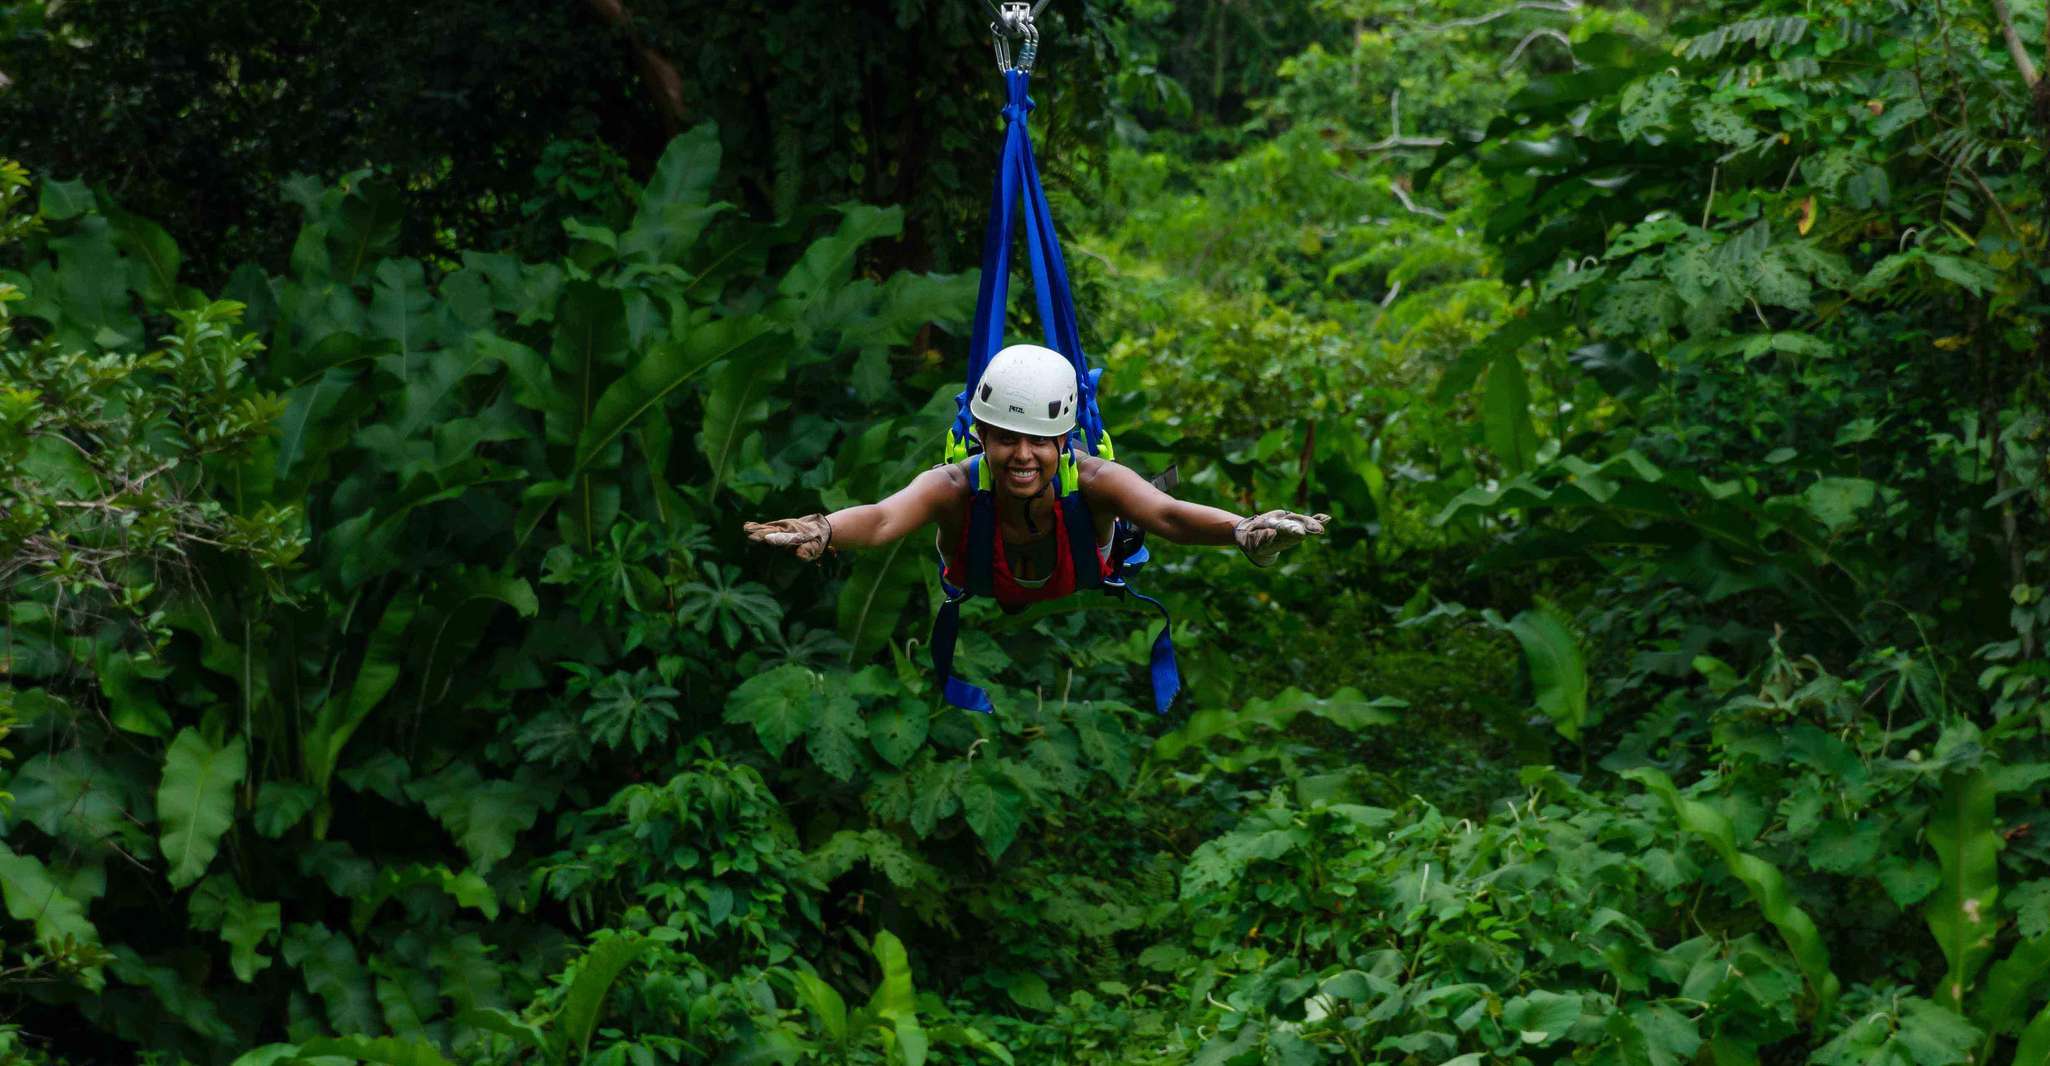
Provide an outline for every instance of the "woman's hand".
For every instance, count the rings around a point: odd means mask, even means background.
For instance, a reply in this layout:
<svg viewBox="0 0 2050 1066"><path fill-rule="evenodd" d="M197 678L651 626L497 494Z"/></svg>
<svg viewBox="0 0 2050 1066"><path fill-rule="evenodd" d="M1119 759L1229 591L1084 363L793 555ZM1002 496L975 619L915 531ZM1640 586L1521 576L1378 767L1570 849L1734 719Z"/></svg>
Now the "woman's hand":
<svg viewBox="0 0 2050 1066"><path fill-rule="evenodd" d="M791 550L802 560L811 561L820 557L830 546L833 528L826 515L816 513L804 517L761 523L751 522L744 524L744 530L751 540Z"/></svg>
<svg viewBox="0 0 2050 1066"><path fill-rule="evenodd" d="M1254 565L1262 567L1272 565L1283 550L1294 546L1310 536L1323 534L1331 516L1326 514L1304 515L1281 510L1273 510L1241 520L1234 529L1234 539L1242 551Z"/></svg>

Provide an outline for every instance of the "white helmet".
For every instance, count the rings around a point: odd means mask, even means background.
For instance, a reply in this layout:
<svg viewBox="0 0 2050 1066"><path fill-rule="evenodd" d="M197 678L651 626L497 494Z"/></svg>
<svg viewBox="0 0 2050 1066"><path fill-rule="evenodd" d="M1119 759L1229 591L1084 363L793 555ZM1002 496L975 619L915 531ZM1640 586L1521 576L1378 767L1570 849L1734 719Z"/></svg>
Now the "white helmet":
<svg viewBox="0 0 2050 1066"><path fill-rule="evenodd" d="M1029 344L1015 344L998 351L987 366L970 401L970 412L977 420L1018 433L1042 437L1064 437L1076 424L1077 378L1075 367L1063 355L1047 347Z"/></svg>

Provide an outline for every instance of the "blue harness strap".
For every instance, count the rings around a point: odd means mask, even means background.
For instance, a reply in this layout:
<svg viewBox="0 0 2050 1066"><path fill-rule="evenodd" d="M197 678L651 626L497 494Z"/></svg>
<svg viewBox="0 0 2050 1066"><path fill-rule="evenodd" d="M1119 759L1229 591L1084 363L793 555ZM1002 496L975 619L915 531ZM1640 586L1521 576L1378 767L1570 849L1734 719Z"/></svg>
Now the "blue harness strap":
<svg viewBox="0 0 2050 1066"><path fill-rule="evenodd" d="M939 611L929 640L933 668L941 683L943 698L951 705L974 712L991 713L994 708L985 690L955 677L952 667L959 630L961 602L973 595L994 596L993 557L996 533L993 502L986 486L982 455L969 458L969 481L975 486L968 517L966 588L957 588L947 581L947 559L943 549L939 559L940 583L946 598Z"/></svg>
<svg viewBox="0 0 2050 1066"><path fill-rule="evenodd" d="M1027 117L1035 105L1029 95L1029 73L1019 70L1006 70L1007 103L1002 112L1007 121L985 236L976 310L972 325L965 389L956 396L957 412L950 434L948 460L957 461L966 457L973 426L968 400L992 358L1004 345L1011 245L1016 238L1019 204L1023 202L1027 252L1045 346L1063 354L1075 367L1078 381L1077 435L1086 454L1103 455L1104 428L1097 398L1101 369L1090 368L1079 338L1078 322L1067 271L1030 142Z"/></svg>
<svg viewBox="0 0 2050 1066"><path fill-rule="evenodd" d="M973 441L969 400L994 354L1003 347L1011 246L1017 235L1018 209L1022 200L1028 262L1046 346L1063 354L1075 368L1077 379L1077 426L1067 447L1093 456L1110 454L1098 402L1101 368L1091 369L1081 345L1069 278L1029 138L1027 118L1033 107L1026 70L1004 70L1007 94L1005 135L992 195L964 390L956 396L957 410L945 451L948 462L969 460L971 481L978 487L968 515L966 589L948 583L944 550L940 560L941 584L946 596L931 633L932 662L948 704L988 714L993 708L986 692L955 677L952 671L962 601L973 595L994 596L993 560L996 531L993 502ZM1093 523L1077 478L1059 498L1076 588L1099 588L1113 595L1129 594L1159 611L1164 623L1152 646L1150 669L1157 712L1165 714L1181 688L1165 605L1128 588L1125 576L1145 562L1147 554L1140 540L1132 551L1114 550L1112 576L1105 578L1098 563Z"/></svg>

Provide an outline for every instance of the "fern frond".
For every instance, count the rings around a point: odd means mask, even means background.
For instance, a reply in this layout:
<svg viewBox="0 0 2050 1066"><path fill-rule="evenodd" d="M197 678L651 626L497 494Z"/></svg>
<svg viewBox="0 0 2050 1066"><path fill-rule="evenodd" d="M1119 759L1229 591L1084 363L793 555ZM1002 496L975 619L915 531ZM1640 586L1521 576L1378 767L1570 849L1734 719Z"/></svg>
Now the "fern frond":
<svg viewBox="0 0 2050 1066"><path fill-rule="evenodd" d="M1687 60L1706 60L1716 58L1729 49L1743 45L1762 47L1794 44L1804 38L1809 27L1809 20L1801 15L1752 19L1731 23L1688 39L1682 44L1680 54Z"/></svg>

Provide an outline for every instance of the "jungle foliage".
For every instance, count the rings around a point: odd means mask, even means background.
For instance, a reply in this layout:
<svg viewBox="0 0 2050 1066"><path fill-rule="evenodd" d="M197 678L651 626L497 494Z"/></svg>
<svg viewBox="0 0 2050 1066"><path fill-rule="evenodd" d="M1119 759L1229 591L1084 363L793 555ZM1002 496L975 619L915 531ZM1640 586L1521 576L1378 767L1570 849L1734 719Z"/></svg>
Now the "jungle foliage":
<svg viewBox="0 0 2050 1066"><path fill-rule="evenodd" d="M738 62L791 96L751 118L718 110L650 152L568 119L501 141L503 186L469 188L383 142L265 140L297 112L254 109L234 212L289 209L218 249L219 216L165 212L143 185L0 167L0 905L0 1060L28 1063L1321 1063L2050 1063L2050 330L2049 32L2041 3L1725 0L1681 8L1334 0L1282 7L1128 2L1074 11L1104 68L1050 63L1056 154L1099 139L1053 190L1121 458L1222 507L1313 506L1338 516L1333 535L1260 572L1227 553L1160 547L1142 582L1173 607L1188 687L1172 718L1143 712L1149 615L1097 600L973 618L959 654L999 713L946 710L920 664L938 589L923 542L806 564L745 545L739 522L877 498L938 458L976 280L909 225L973 246L992 119L946 55L881 88L873 61L767 76L823 44L705 33L705 63ZM788 118L825 83L912 123L960 168L848 172L897 153L872 116ZM871 24L876 58L923 45L917 4ZM12 49L48 45L56 4L0 15ZM159 31L124 24L94 62L139 62ZM0 90L0 109L46 106L29 79Z"/></svg>

